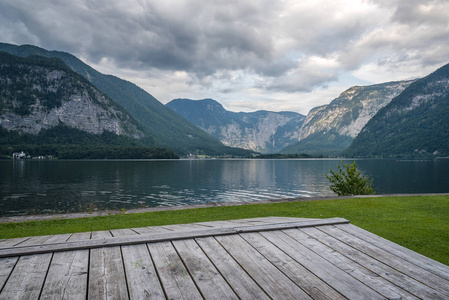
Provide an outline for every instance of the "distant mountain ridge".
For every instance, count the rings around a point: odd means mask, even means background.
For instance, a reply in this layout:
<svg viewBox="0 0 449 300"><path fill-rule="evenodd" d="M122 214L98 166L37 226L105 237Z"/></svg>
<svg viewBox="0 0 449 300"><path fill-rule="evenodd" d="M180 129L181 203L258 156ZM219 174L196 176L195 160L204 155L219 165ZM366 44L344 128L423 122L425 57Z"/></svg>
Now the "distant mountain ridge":
<svg viewBox="0 0 449 300"><path fill-rule="evenodd" d="M93 69L74 56L68 53L57 51L49 51L35 46L27 45L18 46L4 43L0 43L0 50L20 57L39 56L50 58L59 58L73 70L84 77L93 84L101 91L115 101L121 106L138 122L146 136L153 141L154 146L172 148L180 154L196 153L216 155L217 154L245 154L240 150L236 149L232 149L223 145L219 140L213 137L186 120L161 103L152 96L132 83L111 75L105 75Z"/></svg>
<svg viewBox="0 0 449 300"><path fill-rule="evenodd" d="M366 86L354 86L345 91L338 97L326 105L313 108L308 114L300 131L299 137L299 141L279 151L284 154L299 153L337 155L347 148L369 120L383 107L389 103L394 97L398 95L413 82L413 80L403 81L391 82Z"/></svg>
<svg viewBox="0 0 449 300"><path fill-rule="evenodd" d="M347 156L380 157L416 157L425 156L430 157L449 156L449 63L425 77L411 84L399 95L377 113L365 126L350 146L343 154Z"/></svg>
<svg viewBox="0 0 449 300"><path fill-rule="evenodd" d="M273 153L277 152L294 141L298 138L299 130L305 118L303 115L293 112L281 112L259 111L249 113L228 111L219 103L212 99L195 100L187 99L175 99L165 105L205 131L217 138L224 144L228 146L248 149L263 153Z"/></svg>

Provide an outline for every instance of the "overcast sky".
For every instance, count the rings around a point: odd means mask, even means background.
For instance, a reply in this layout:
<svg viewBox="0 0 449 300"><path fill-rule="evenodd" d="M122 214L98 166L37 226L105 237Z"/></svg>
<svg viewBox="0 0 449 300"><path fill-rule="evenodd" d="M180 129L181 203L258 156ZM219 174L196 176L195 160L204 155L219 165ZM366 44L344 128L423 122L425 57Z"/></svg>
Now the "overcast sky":
<svg viewBox="0 0 449 300"><path fill-rule="evenodd" d="M0 0L0 41L15 44L32 44L46 49L70 52L103 73L115 75L138 85L164 103L176 98L189 98L193 99L214 98L231 111L290 110L306 114L311 108L328 103L349 87L421 77L426 75L449 62L449 1L405 0L298 0L294 1L258 0L66 0Z"/></svg>

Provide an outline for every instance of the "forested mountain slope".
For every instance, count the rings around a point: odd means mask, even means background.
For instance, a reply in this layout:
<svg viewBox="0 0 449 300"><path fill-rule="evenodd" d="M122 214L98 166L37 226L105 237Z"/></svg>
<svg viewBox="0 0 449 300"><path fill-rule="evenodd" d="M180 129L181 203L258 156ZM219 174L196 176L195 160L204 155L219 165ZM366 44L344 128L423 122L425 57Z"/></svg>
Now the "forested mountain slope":
<svg viewBox="0 0 449 300"><path fill-rule="evenodd" d="M111 75L105 75L93 69L74 56L68 53L56 51L50 51L34 46L28 45L18 46L4 43L0 43L0 51L4 51L21 57L38 56L53 58L58 58L65 62L70 68L84 77L97 87L101 91L115 101L127 111L141 126L146 136L154 141L154 145L158 146L169 147L181 154L194 153L220 154L229 153L239 153L243 151L226 147L217 139L208 134L183 118L161 103L148 93L134 84Z"/></svg>
<svg viewBox="0 0 449 300"><path fill-rule="evenodd" d="M327 105L316 107L310 111L300 131L298 142L285 148L280 152L285 154L294 153L322 154L329 155L337 155L347 148L358 134L366 123L383 107L414 81L398 81L366 86L355 86L348 89Z"/></svg>
<svg viewBox="0 0 449 300"><path fill-rule="evenodd" d="M413 83L374 116L366 125L350 146L343 154L347 156L380 157L403 157L426 156L434 157L443 156L449 156L449 64L442 67L431 74Z"/></svg>

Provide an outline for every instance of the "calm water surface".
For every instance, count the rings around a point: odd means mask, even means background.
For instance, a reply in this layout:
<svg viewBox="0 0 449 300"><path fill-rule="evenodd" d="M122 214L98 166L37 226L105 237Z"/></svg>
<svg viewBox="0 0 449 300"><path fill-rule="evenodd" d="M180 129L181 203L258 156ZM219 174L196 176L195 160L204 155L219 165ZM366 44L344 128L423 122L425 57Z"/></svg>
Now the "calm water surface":
<svg viewBox="0 0 449 300"><path fill-rule="evenodd" d="M329 172L329 168L335 169L340 160L323 159L311 160L297 160L124 160L120 161L100 160L72 161L68 160L40 161L0 161L0 216L15 215L30 213L71 212L85 211L93 208L100 209L113 209L181 205L214 202L235 202L298 197L329 196L334 195L329 189L329 183L323 174ZM449 159L427 161L358 160L357 164L362 173L374 179L373 185L378 194L397 193L438 193L449 192Z"/></svg>

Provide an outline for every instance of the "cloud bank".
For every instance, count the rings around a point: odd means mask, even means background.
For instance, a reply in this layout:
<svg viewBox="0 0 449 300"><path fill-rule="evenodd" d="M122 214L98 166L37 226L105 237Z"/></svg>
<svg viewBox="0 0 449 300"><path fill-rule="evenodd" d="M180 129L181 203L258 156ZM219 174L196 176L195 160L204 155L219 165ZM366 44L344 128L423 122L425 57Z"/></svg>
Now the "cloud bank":
<svg viewBox="0 0 449 300"><path fill-rule="evenodd" d="M125 1L103 0L80 0L74 1L52 0L3 0L0 4L0 41L17 44L32 44L51 50L58 50L70 52L103 72L110 73L134 82L165 103L176 97L202 98L211 97L220 101L230 110L283 109L305 113L313 107L329 102L345 89L356 84L366 84L420 77L449 62L449 1L403 0L329 0L279 1L255 0L237 1L167 0L163 1L131 0Z"/></svg>

